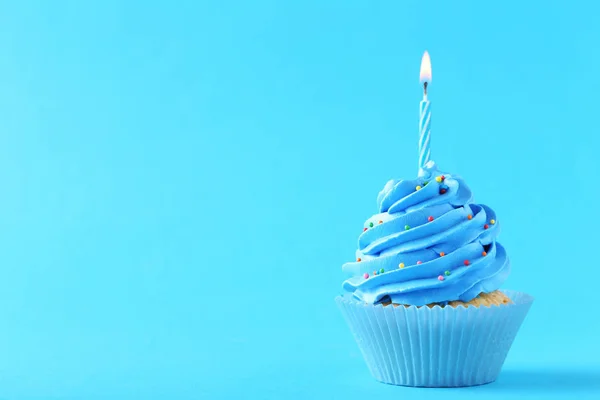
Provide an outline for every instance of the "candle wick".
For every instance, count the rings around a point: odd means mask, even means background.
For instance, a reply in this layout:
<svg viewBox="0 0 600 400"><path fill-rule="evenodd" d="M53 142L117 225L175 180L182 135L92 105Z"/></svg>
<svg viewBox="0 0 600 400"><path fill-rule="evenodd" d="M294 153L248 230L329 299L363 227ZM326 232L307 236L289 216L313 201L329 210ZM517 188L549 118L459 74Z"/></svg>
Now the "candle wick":
<svg viewBox="0 0 600 400"><path fill-rule="evenodd" d="M426 98L427 96L427 91L428 83L426 80L423 84L424 97Z"/></svg>

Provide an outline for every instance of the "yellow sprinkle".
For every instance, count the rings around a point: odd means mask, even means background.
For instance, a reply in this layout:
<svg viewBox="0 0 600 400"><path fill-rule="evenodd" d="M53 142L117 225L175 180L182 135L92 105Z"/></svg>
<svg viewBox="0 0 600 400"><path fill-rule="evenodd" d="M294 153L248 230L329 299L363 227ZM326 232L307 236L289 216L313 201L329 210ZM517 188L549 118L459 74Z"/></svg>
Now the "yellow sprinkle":
<svg viewBox="0 0 600 400"><path fill-rule="evenodd" d="M491 219L490 222L490 224L494 225L496 221L493 219Z"/></svg>
<svg viewBox="0 0 600 400"><path fill-rule="evenodd" d="M420 186L416 186L416 189L417 191L421 189L422 187Z"/></svg>
<svg viewBox="0 0 600 400"><path fill-rule="evenodd" d="M400 263L399 266L400 270L401 269L405 267L405 264L404 263Z"/></svg>
<svg viewBox="0 0 600 400"><path fill-rule="evenodd" d="M439 176L435 178L436 182L438 182L438 183L442 182L442 180L441 176Z"/></svg>

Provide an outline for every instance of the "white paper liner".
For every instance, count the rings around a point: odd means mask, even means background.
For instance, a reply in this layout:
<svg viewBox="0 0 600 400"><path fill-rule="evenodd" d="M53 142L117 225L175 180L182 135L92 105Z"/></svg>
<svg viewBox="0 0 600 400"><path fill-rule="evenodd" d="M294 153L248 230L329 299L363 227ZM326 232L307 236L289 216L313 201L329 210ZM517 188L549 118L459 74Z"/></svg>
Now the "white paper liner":
<svg viewBox="0 0 600 400"><path fill-rule="evenodd" d="M390 384L417 387L457 387L479 385L494 381L497 377L515 337L533 301L533 297L523 292L502 291L512 300L512 304L496 306L464 307L399 307L365 304L349 298L338 296L336 300L352 332L373 377L379 381Z"/></svg>

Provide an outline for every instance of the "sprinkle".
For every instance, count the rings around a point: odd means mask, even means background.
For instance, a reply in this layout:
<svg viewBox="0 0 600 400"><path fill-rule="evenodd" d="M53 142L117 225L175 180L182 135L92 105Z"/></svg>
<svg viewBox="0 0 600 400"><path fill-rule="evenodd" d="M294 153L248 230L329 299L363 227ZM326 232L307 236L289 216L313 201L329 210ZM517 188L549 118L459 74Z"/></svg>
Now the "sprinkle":
<svg viewBox="0 0 600 400"><path fill-rule="evenodd" d="M416 265L417 264L418 265L422 264L422 261L417 261Z"/></svg>
<svg viewBox="0 0 600 400"><path fill-rule="evenodd" d="M487 225L486 223L484 226L484 229L488 229L489 227L488 223Z"/></svg>
<svg viewBox="0 0 600 400"><path fill-rule="evenodd" d="M443 175L441 175L441 180L444 181L445 180L445 176Z"/></svg>
<svg viewBox="0 0 600 400"><path fill-rule="evenodd" d="M373 271L373 276L376 276L377 274L377 272L375 271Z"/></svg>
<svg viewBox="0 0 600 400"><path fill-rule="evenodd" d="M470 263L469 260L465 260L464 263L465 266L469 266Z"/></svg>
<svg viewBox="0 0 600 400"><path fill-rule="evenodd" d="M444 281L445 277L444 279L444 276L440 275L439 277L438 275L438 280L440 281Z"/></svg>
<svg viewBox="0 0 600 400"><path fill-rule="evenodd" d="M441 257L445 256L445 252L440 252L439 256L440 254L440 258Z"/></svg>
<svg viewBox="0 0 600 400"><path fill-rule="evenodd" d="M429 223L430 222L434 220L434 217L433 216L429 216L428 219Z"/></svg>
<svg viewBox="0 0 600 400"><path fill-rule="evenodd" d="M493 219L491 219L490 222L491 225L494 225L496 221Z"/></svg>
<svg viewBox="0 0 600 400"><path fill-rule="evenodd" d="M416 191L418 191L423 187L420 186L416 186Z"/></svg>
<svg viewBox="0 0 600 400"><path fill-rule="evenodd" d="M430 182L427 181L423 182L423 187L427 185L427 184Z"/></svg>
<svg viewBox="0 0 600 400"><path fill-rule="evenodd" d="M409 225L405 225L405 230L409 230L410 228L410 226Z"/></svg>
<svg viewBox="0 0 600 400"><path fill-rule="evenodd" d="M442 176L439 176L435 178L436 182L441 183L443 179L442 180Z"/></svg>
<svg viewBox="0 0 600 400"><path fill-rule="evenodd" d="M404 263L400 263L399 266L400 270L401 269L405 267L405 264Z"/></svg>
<svg viewBox="0 0 600 400"><path fill-rule="evenodd" d="M445 275L447 276L451 275L451 273L448 269L446 272L445 270Z"/></svg>
<svg viewBox="0 0 600 400"><path fill-rule="evenodd" d="M440 189L439 192L439 194L445 194L447 190L445 189Z"/></svg>
<svg viewBox="0 0 600 400"><path fill-rule="evenodd" d="M371 227L375 226L374 225L372 221L369 225Z"/></svg>
<svg viewBox="0 0 600 400"><path fill-rule="evenodd" d="M482 254L482 256L485 256L483 257L487 256L487 252L485 251L483 251Z"/></svg>
<svg viewBox="0 0 600 400"><path fill-rule="evenodd" d="M366 273L363 275L364 279L368 279L369 278L369 274L367 273Z"/></svg>
<svg viewBox="0 0 600 400"><path fill-rule="evenodd" d="M361 262L363 260L361 258L357 258L357 262Z"/></svg>
<svg viewBox="0 0 600 400"><path fill-rule="evenodd" d="M470 214L467 216L468 220L471 220L472 219L472 215Z"/></svg>
<svg viewBox="0 0 600 400"><path fill-rule="evenodd" d="M367 231L369 229L365 227L363 230L363 232Z"/></svg>
<svg viewBox="0 0 600 400"><path fill-rule="evenodd" d="M384 273L384 269L382 267L379 271L380 274L383 274Z"/></svg>

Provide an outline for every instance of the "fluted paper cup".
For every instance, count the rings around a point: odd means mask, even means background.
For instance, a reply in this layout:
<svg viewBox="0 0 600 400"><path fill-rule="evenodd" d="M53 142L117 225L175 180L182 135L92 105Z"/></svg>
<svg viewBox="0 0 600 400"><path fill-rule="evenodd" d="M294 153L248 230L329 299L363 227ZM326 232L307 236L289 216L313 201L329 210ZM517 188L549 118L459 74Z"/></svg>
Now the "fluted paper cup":
<svg viewBox="0 0 600 400"><path fill-rule="evenodd" d="M390 384L417 387L458 387L479 385L493 382L498 376L515 337L533 301L533 297L524 293L512 291L502 291L512 300L511 304L497 306L461 307L399 307L365 304L349 297L338 296L336 300L352 332L372 375L376 380Z"/></svg>

